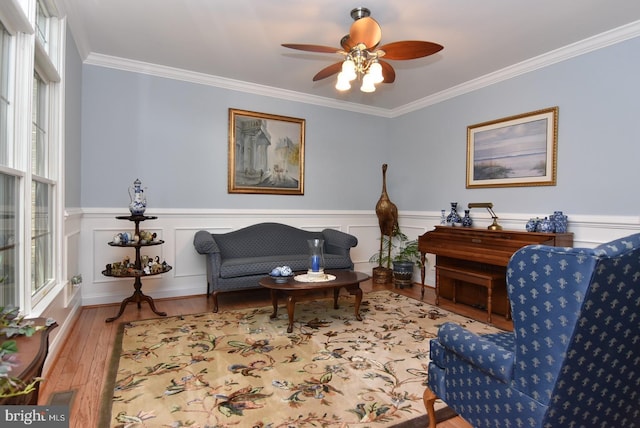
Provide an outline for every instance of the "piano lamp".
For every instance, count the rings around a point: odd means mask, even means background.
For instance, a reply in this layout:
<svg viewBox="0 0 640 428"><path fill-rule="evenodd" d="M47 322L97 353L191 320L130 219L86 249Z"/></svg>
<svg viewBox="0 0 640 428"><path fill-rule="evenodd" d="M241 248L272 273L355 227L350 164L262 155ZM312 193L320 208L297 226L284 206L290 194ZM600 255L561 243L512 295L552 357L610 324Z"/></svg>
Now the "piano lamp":
<svg viewBox="0 0 640 428"><path fill-rule="evenodd" d="M498 217L497 216L493 210L492 211L493 204L489 202L490 203L468 203L468 207L469 209L476 208L486 208L490 214L493 220L493 222L489 227L488 225L488 230L502 230L502 226L500 226L497 222Z"/></svg>

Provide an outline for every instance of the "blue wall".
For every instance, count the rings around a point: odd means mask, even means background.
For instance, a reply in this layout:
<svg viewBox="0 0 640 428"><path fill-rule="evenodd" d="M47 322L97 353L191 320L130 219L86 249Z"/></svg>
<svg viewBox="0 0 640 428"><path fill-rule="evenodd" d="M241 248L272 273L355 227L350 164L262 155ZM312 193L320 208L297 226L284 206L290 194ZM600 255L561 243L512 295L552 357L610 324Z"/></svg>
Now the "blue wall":
<svg viewBox="0 0 640 428"><path fill-rule="evenodd" d="M514 78L394 119L394 137L399 143L391 159L407 163L395 178L407 185L402 189L393 189L397 205L406 210L423 210L448 209L450 200L462 203L492 201L496 212L547 214L558 209L574 214L637 215L640 211L640 201L635 187L640 183L640 139L638 129L640 117L640 37L602 49ZM467 126L554 106L559 106L558 135L557 186L479 189L466 189L466 162Z"/></svg>
<svg viewBox="0 0 640 428"><path fill-rule="evenodd" d="M208 86L89 65L83 66L83 98L82 207L120 207L129 204L127 189L136 178L140 178L147 191L149 207L176 208L225 208L238 209L261 208L302 209L365 209L374 207L380 192L380 166L387 158L386 137L390 132L388 119L307 104L293 102ZM301 196L231 194L227 192L228 108L235 108L306 119L305 158L305 194Z"/></svg>
<svg viewBox="0 0 640 428"><path fill-rule="evenodd" d="M81 203L81 149L81 117L82 63L71 33L67 31L65 51L66 51L65 64L65 135L65 208L81 208Z"/></svg>
<svg viewBox="0 0 640 428"><path fill-rule="evenodd" d="M82 140L81 207L124 207L130 202L126 191L136 177L148 188L149 205L161 208L285 209L340 210L373 210L380 193L380 165L389 163L388 185L391 198L403 211L447 209L450 202L492 201L497 212L544 214L559 209L571 214L636 215L640 210L640 201L635 190L640 177L640 147L636 122L640 117L640 37L593 52L391 119L373 116L90 65L82 67ZM557 186L481 189L465 189L467 125L555 106L559 106L558 171ZM227 194L228 108L237 108L306 119L305 196L243 195Z"/></svg>

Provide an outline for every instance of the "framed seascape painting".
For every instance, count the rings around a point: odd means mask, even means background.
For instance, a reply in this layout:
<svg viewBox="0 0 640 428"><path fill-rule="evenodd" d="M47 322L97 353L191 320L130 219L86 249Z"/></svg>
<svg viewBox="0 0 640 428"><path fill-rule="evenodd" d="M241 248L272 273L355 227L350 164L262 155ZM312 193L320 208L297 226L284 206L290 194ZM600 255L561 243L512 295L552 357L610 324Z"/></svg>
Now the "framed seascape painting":
<svg viewBox="0 0 640 428"><path fill-rule="evenodd" d="M233 109L229 109L228 193L296 195L304 195L304 162L305 120L297 118Z"/></svg>
<svg viewBox="0 0 640 428"><path fill-rule="evenodd" d="M558 107L545 109L469 126L467 130L467 161L466 188L533 186L547 186L556 185Z"/></svg>

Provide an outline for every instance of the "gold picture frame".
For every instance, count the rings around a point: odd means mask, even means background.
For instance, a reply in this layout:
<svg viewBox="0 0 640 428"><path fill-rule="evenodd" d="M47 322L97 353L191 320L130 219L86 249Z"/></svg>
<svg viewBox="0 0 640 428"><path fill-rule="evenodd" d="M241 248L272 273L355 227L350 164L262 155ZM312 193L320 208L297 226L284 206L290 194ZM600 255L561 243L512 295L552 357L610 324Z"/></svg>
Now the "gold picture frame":
<svg viewBox="0 0 640 428"><path fill-rule="evenodd" d="M556 186L558 106L468 126L467 131L467 159L466 188L474 188L530 186Z"/></svg>
<svg viewBox="0 0 640 428"><path fill-rule="evenodd" d="M304 169L305 123L304 119L229 108L228 186L228 193L295 195L304 195Z"/></svg>

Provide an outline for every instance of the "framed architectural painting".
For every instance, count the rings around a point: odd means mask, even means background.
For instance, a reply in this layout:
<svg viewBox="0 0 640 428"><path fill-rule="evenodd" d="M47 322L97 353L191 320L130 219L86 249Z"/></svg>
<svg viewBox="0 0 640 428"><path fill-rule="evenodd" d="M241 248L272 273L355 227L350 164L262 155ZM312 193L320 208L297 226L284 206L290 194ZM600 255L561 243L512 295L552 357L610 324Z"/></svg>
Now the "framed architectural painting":
<svg viewBox="0 0 640 428"><path fill-rule="evenodd" d="M305 120L297 118L233 109L229 109L228 193L304 195L304 162Z"/></svg>
<svg viewBox="0 0 640 428"><path fill-rule="evenodd" d="M558 107L545 109L469 126L467 130L467 157L466 188L472 188L525 186L547 186L556 185Z"/></svg>

